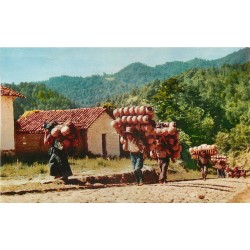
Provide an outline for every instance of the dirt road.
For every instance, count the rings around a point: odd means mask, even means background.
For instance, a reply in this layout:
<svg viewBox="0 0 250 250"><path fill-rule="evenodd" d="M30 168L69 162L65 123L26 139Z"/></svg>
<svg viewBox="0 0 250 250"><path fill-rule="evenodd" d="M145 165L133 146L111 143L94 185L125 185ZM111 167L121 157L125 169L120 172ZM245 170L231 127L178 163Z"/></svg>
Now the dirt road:
<svg viewBox="0 0 250 250"><path fill-rule="evenodd" d="M146 203L202 203L241 202L250 202L250 178L244 179L243 178L237 179L226 178L224 179L209 179L206 181L201 180L170 182L166 184L150 184L141 186L133 185L128 185L120 187L108 187L100 186L99 188L91 189L70 189L66 191L62 189L54 191L35 193L29 193L9 195L0 195L0 201L6 203Z"/></svg>

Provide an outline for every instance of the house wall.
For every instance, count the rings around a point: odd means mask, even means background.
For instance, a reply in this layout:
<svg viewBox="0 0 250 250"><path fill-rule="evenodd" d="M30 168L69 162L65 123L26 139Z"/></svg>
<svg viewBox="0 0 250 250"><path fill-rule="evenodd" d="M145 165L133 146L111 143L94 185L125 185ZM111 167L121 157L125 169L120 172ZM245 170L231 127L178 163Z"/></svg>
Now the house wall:
<svg viewBox="0 0 250 250"><path fill-rule="evenodd" d="M17 132L16 137L16 152L18 155L33 154L47 154L48 150L51 147L48 145L44 145L44 134L26 134L22 133L18 134ZM78 132L79 138L79 145L77 148L77 154L80 155L87 153L86 132L84 131L80 131Z"/></svg>
<svg viewBox="0 0 250 250"><path fill-rule="evenodd" d="M119 140L119 136L111 126L110 124L112 120L112 118L106 113L104 113L97 118L95 122L91 125L87 132L87 134L88 150L92 153L98 155L102 155L102 134L106 134L106 141L107 155L110 156L120 156Z"/></svg>
<svg viewBox="0 0 250 250"><path fill-rule="evenodd" d="M14 129L14 121L13 102L15 98L16 97L6 96L1 96L1 120L0 124L1 136L1 140L0 149L3 150L14 150L15 148Z"/></svg>
<svg viewBox="0 0 250 250"><path fill-rule="evenodd" d="M33 154L47 154L49 147L48 145L44 145L44 134L16 134L16 152L18 155Z"/></svg>

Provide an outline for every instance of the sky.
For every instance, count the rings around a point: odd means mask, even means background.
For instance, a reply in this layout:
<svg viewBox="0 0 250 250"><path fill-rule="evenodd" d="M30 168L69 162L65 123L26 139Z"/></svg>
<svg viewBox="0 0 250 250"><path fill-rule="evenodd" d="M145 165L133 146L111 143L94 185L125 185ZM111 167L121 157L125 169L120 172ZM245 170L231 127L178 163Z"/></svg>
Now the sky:
<svg viewBox="0 0 250 250"><path fill-rule="evenodd" d="M134 47L106 48L96 47L98 48L88 47L83 48L81 47L59 47L49 48L41 47L34 48L30 47L22 48L8 48L2 47L0 50L0 79L1 83L15 83L47 80L51 77L64 75L85 77L95 74L101 74L105 73L110 74L115 73L131 63L140 62L149 66L153 66L172 61L187 61L197 57L204 59L211 60L220 58L240 49L240 47L189 47L188 48L180 47L176 48L172 47L152 47L148 48L144 47Z"/></svg>

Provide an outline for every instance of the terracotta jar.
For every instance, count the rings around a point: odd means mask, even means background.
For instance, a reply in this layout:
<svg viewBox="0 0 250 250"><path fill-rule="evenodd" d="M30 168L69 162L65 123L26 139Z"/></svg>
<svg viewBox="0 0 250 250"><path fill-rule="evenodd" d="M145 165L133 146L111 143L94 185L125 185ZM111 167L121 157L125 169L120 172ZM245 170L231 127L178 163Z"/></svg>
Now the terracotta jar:
<svg viewBox="0 0 250 250"><path fill-rule="evenodd" d="M127 117L127 122L128 124L132 124L133 123L132 118L132 116L130 115L128 116Z"/></svg>
<svg viewBox="0 0 250 250"><path fill-rule="evenodd" d="M122 116L121 119L123 124L127 123L127 116Z"/></svg>
<svg viewBox="0 0 250 250"><path fill-rule="evenodd" d="M66 126L64 126L59 130L61 130L61 134L64 136L70 135L71 132L69 127L65 125Z"/></svg>
<svg viewBox="0 0 250 250"><path fill-rule="evenodd" d="M152 107L148 106L145 108L145 110L147 115L152 116L153 116L154 112Z"/></svg>
<svg viewBox="0 0 250 250"><path fill-rule="evenodd" d="M143 121L143 116L142 115L138 115L137 117L137 121L138 123L142 123Z"/></svg>
<svg viewBox="0 0 250 250"><path fill-rule="evenodd" d="M124 115L123 108L119 108L119 116L123 116Z"/></svg>
<svg viewBox="0 0 250 250"><path fill-rule="evenodd" d="M148 124L149 123L149 119L150 119L148 115L144 115L142 119L142 120L144 124Z"/></svg>
<svg viewBox="0 0 250 250"><path fill-rule="evenodd" d="M168 131L169 136L170 135L174 135L176 130L175 127L169 126Z"/></svg>
<svg viewBox="0 0 250 250"><path fill-rule="evenodd" d="M163 127L162 130L162 132L163 136L167 136L168 134L168 128L167 127Z"/></svg>
<svg viewBox="0 0 250 250"><path fill-rule="evenodd" d="M130 115L129 111L129 107L124 107L123 110L124 115L128 116L129 115Z"/></svg>
<svg viewBox="0 0 250 250"><path fill-rule="evenodd" d="M115 109L113 112L114 117L117 118L119 115L119 109Z"/></svg>
<svg viewBox="0 0 250 250"><path fill-rule="evenodd" d="M137 106L134 108L135 114L136 115L140 115L140 108L141 107Z"/></svg>
<svg viewBox="0 0 250 250"><path fill-rule="evenodd" d="M116 120L112 120L114 121L111 121L111 126L114 128L118 127L117 126Z"/></svg>
<svg viewBox="0 0 250 250"><path fill-rule="evenodd" d="M116 123L119 125L123 124L122 123L122 119L123 118L120 117L116 118Z"/></svg>
<svg viewBox="0 0 250 250"><path fill-rule="evenodd" d="M155 141L154 137L150 136L149 136L147 140L148 144L153 144L154 140Z"/></svg>
<svg viewBox="0 0 250 250"><path fill-rule="evenodd" d="M60 137L61 136L61 132L59 128L58 127L54 127L51 131L51 135L56 138Z"/></svg>
<svg viewBox="0 0 250 250"><path fill-rule="evenodd" d="M129 113L131 116L135 115L135 112L134 107L130 107L129 109Z"/></svg>
<svg viewBox="0 0 250 250"><path fill-rule="evenodd" d="M140 115L145 115L146 113L146 107L145 106L141 106L139 110L140 110Z"/></svg>
<svg viewBox="0 0 250 250"><path fill-rule="evenodd" d="M137 124L138 124L137 116L133 116L132 119L132 123L136 125Z"/></svg>
<svg viewBox="0 0 250 250"><path fill-rule="evenodd" d="M126 141L121 135L120 140L121 144L125 144L126 142Z"/></svg>

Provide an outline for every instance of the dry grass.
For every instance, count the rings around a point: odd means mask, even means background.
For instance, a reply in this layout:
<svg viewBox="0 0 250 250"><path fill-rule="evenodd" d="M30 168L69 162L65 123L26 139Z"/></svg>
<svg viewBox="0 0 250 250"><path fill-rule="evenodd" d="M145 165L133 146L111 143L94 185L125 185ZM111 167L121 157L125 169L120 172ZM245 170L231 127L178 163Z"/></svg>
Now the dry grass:
<svg viewBox="0 0 250 250"><path fill-rule="evenodd" d="M83 159L68 159L74 175L100 175L107 174L118 173L126 171L132 171L130 159L124 158L113 159L111 160L100 158L95 158L95 159L87 157ZM49 168L48 164L44 164L35 162L31 165L26 164L21 162L17 163L7 164L3 165L0 169L0 175L1 179L8 179L24 177L34 178L34 177L43 175L45 176L49 175ZM174 163L170 162L169 171L169 178L174 179L189 179L200 178L200 174L198 171L188 170L184 169L181 164L181 160ZM157 171L159 171L156 160L146 159L144 164L153 168Z"/></svg>

